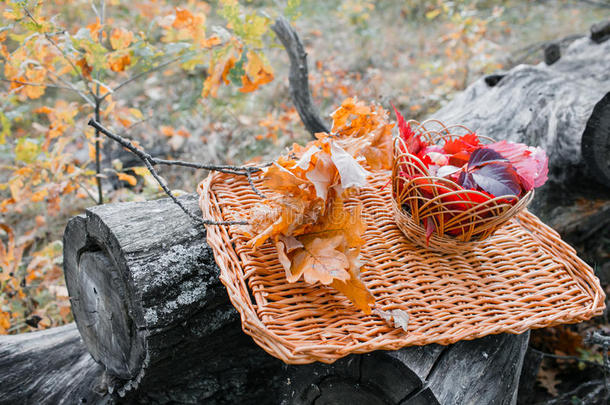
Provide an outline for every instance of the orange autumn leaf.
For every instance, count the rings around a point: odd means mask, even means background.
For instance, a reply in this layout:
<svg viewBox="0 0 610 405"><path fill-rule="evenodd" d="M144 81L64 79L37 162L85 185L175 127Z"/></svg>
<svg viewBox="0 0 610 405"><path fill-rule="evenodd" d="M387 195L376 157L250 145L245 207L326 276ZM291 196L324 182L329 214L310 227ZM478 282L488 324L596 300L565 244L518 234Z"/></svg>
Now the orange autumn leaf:
<svg viewBox="0 0 610 405"><path fill-rule="evenodd" d="M92 80L91 74L92 70L92 67L88 65L86 58L80 58L76 63L76 65L80 68L82 73L84 77L90 80Z"/></svg>
<svg viewBox="0 0 610 405"><path fill-rule="evenodd" d="M327 134L319 134L317 140L311 142L305 147L294 145L290 154L279 158L274 164L263 171L263 185L273 192L261 203L254 206L248 214L247 234L256 236L249 243L254 250L271 238L276 247L278 256L289 282L295 282L302 278L306 282L334 286L362 311L369 314L375 300L359 277L360 269L359 256L363 241L362 236L366 227L361 215L360 207L346 209L343 201L356 189L366 184L367 173L354 158L343 149Z"/></svg>
<svg viewBox="0 0 610 405"><path fill-rule="evenodd" d="M111 56L108 61L110 69L113 71L118 72L124 71L126 67L131 64L131 58L128 52L127 54L122 54Z"/></svg>
<svg viewBox="0 0 610 405"><path fill-rule="evenodd" d="M353 156L366 158L367 165L373 169L390 169L392 165L392 129L394 124L390 122L388 113L380 106L372 104L368 106L354 98L347 98L336 111L331 114L333 121L332 132L339 137L338 143Z"/></svg>
<svg viewBox="0 0 610 405"><path fill-rule="evenodd" d="M90 33L91 37L94 41L98 41L99 36L99 32L103 29L103 25L100 23L100 19L98 18L97 18L95 23L90 24L86 26Z"/></svg>
<svg viewBox="0 0 610 405"><path fill-rule="evenodd" d="M46 70L38 68L34 69L27 68L25 74L27 82L36 83L44 83L46 75ZM23 90L23 92L28 98L32 99L36 99L40 97L44 94L45 90L45 86L34 86L26 85Z"/></svg>
<svg viewBox="0 0 610 405"><path fill-rule="evenodd" d="M120 172L117 174L119 180L127 182L130 186L134 186L137 184L137 180L135 176Z"/></svg>
<svg viewBox="0 0 610 405"><path fill-rule="evenodd" d="M115 28L112 32L110 38L110 42L113 49L117 50L121 50L127 48L133 41L134 36L133 32L120 28Z"/></svg>
<svg viewBox="0 0 610 405"><path fill-rule="evenodd" d="M375 303L375 299L359 277L355 276L345 281L339 280L333 280L330 286L345 295L358 308L368 315L372 312L371 308Z"/></svg>
<svg viewBox="0 0 610 405"><path fill-rule="evenodd" d="M221 84L229 84L230 82L227 78L230 71L235 65L237 59L233 50L231 50L222 58L214 63L211 63L208 69L208 76L204 82L202 93L202 97L206 97L209 95L216 97L219 88Z"/></svg>
<svg viewBox="0 0 610 405"><path fill-rule="evenodd" d="M189 11L185 9L176 7L175 10L175 18L173 24L172 22L172 27L177 29L184 28L191 26L193 22L194 18L193 14Z"/></svg>
<svg viewBox="0 0 610 405"><path fill-rule="evenodd" d="M274 77L274 74L272 68L264 63L262 59L255 52L249 51L247 55L248 59L245 69L245 73L242 77L242 86L239 90L242 92L251 92L259 88L259 86L263 85L272 81Z"/></svg>

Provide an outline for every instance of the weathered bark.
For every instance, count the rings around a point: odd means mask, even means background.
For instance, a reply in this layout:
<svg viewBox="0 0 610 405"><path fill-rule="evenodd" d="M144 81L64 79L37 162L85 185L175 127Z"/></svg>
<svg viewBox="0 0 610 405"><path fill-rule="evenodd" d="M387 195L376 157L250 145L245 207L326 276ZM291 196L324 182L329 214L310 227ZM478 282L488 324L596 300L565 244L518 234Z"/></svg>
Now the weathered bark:
<svg viewBox="0 0 610 405"><path fill-rule="evenodd" d="M327 124L320 117L313 103L308 83L308 75L307 56L302 43L299 37L286 19L282 18L278 18L272 27L273 30L279 38L288 54L290 61L290 68L289 79L291 96L303 123L309 132L313 135L318 132L329 132Z"/></svg>
<svg viewBox="0 0 610 405"><path fill-rule="evenodd" d="M67 226L64 238L64 268L74 316L86 346L95 360L101 363L113 378L108 388L122 396L132 391L145 392L148 399L188 402L192 399L226 401L247 394L249 398L263 400L266 394L262 386L268 375L276 374L282 363L260 350L241 330L237 313L231 305L220 281L211 250L205 242L205 229L194 223L170 200L164 199L152 202L97 206L89 209L86 214L72 219ZM193 195L183 199L188 209L198 213L197 198Z"/></svg>
<svg viewBox="0 0 610 405"><path fill-rule="evenodd" d="M289 380L283 390L282 403L299 405L312 404L396 404L400 405L467 404L513 404L516 400L516 393L523 357L528 341L528 334L512 335L503 334L485 337L477 340L460 342L446 347L435 345L408 348L391 352L375 352L360 356L354 355L340 360L332 365L313 364L302 366L288 366L288 370L294 377Z"/></svg>
<svg viewBox="0 0 610 405"><path fill-rule="evenodd" d="M105 403L106 401L100 393L104 391L103 368L92 359L82 342L79 333L74 324L44 331L0 337L0 404L54 404Z"/></svg>

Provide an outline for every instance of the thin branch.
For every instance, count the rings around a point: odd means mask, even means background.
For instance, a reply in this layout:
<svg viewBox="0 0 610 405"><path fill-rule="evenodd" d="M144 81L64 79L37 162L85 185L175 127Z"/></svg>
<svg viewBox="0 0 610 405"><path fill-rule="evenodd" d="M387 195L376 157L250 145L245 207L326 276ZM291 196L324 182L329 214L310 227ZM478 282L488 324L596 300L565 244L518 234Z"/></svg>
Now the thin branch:
<svg viewBox="0 0 610 405"><path fill-rule="evenodd" d="M608 352L610 347L610 336L606 336L599 333L600 332L595 331L588 336L585 340L587 343L601 345L604 364L604 381L606 393L606 396L610 396L610 383L609 378L610 360Z"/></svg>
<svg viewBox="0 0 610 405"><path fill-rule="evenodd" d="M64 58L71 66L74 71L83 81L88 91L91 96L95 97L95 96L92 90L89 86L89 83L82 73L72 61L68 56L64 49L62 49L48 33L44 33L45 38L61 53ZM25 6L22 7L28 17L38 26L40 26L39 23Z"/></svg>
<svg viewBox="0 0 610 405"><path fill-rule="evenodd" d="M95 103L93 99L91 99L85 94L80 90L73 85L72 83L57 75L53 72L49 70L48 73L50 74L70 88L71 90L75 92L82 98L90 105L95 108Z"/></svg>
<svg viewBox="0 0 610 405"><path fill-rule="evenodd" d="M247 178L249 183L251 187L257 195L264 199L266 196L261 192L257 189L253 182L252 175L250 174L252 174L250 170L248 170L247 173Z"/></svg>
<svg viewBox="0 0 610 405"><path fill-rule="evenodd" d="M95 148L95 164L97 176L96 177L96 181L98 193L98 204L103 204L103 194L101 174L101 150L100 133L98 129L96 129ZM101 117L100 111L102 100L100 97L100 72L99 69L96 73L96 81L97 83L95 91L95 120L100 123ZM103 25L105 20L105 1L101 0L100 24ZM100 29L98 37L98 41L102 44L103 37L103 33Z"/></svg>
<svg viewBox="0 0 610 405"><path fill-rule="evenodd" d="M164 180L158 174L153 166L160 164L183 166L225 172L229 172L250 177L252 173L261 170L261 167L253 166L240 166L218 165L201 164L179 161L172 161L154 158L149 154L143 150L137 147L129 140L111 132L96 121L91 119L88 124L94 128L130 151L140 159L167 195L192 219L204 225L246 225L247 221L215 221L203 219L191 213L176 197L167 186ZM260 193L254 186L255 192Z"/></svg>
<svg viewBox="0 0 610 405"><path fill-rule="evenodd" d="M531 347L529 349L533 352L538 354L544 357L552 358L562 360L568 360L580 362L596 367L605 368L604 364L602 364L588 360L584 360L577 356L567 355L558 355L544 352Z"/></svg>
<svg viewBox="0 0 610 405"><path fill-rule="evenodd" d="M96 204L98 203L98 202L93 195L86 186L85 186L80 182L76 181L77 185L84 190L90 199Z"/></svg>
<svg viewBox="0 0 610 405"><path fill-rule="evenodd" d="M73 89L69 87L52 84L42 83L36 83L17 80L13 80L4 78L0 78L0 81L11 83L13 83L25 86L47 87L52 88L68 90L73 91Z"/></svg>
<svg viewBox="0 0 610 405"><path fill-rule="evenodd" d="M127 79L115 87L112 91L105 94L100 98L103 100L109 95L115 92L121 88L138 79L148 74L159 70L179 60L181 57L176 57L160 64L152 68L145 71L139 73Z"/></svg>

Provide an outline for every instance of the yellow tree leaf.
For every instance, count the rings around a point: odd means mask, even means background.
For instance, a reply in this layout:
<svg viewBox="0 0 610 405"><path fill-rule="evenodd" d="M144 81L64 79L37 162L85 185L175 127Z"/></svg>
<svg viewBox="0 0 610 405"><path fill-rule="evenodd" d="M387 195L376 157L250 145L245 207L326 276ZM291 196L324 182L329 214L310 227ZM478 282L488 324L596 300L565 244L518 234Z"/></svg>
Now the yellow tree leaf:
<svg viewBox="0 0 610 405"><path fill-rule="evenodd" d="M242 86L239 90L242 92L251 92L255 90L260 86L270 82L273 80L274 76L272 68L264 63L264 62L258 54L250 50L247 55L248 60L245 69L245 75L242 76Z"/></svg>
<svg viewBox="0 0 610 405"><path fill-rule="evenodd" d="M110 41L112 48L116 50L120 50L128 48L131 43L133 42L134 36L133 32L120 28L115 28L112 32L110 37Z"/></svg>

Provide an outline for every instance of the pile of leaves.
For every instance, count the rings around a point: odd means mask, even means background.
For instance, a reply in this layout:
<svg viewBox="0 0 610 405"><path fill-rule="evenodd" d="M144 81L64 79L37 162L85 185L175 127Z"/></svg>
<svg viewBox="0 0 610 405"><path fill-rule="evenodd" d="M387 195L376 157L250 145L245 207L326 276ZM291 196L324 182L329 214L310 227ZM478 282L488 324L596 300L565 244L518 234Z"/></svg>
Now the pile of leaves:
<svg viewBox="0 0 610 405"><path fill-rule="evenodd" d="M461 136L448 136L438 143L433 143L422 135L424 128L421 124L415 130L396 109L401 142L398 143L399 152L405 154L408 165L402 166L397 175L406 181L399 184L400 188L411 182L421 186L420 189L426 198L434 198L435 192L441 194L443 202L457 215L472 208L474 204L483 204L499 197L503 203L514 204L528 192L543 185L547 179L548 169L548 159L543 149L522 144L502 141L484 145L474 131ZM435 222L426 216L424 225L428 239L436 229ZM457 235L462 231L458 228L449 231L450 234ZM456 194L455 191L472 190L477 192ZM493 216L492 210L483 215ZM443 217L444 221L452 219Z"/></svg>
<svg viewBox="0 0 610 405"><path fill-rule="evenodd" d="M334 288L344 294L354 305L367 314L371 314L375 299L360 279L361 264L359 258L366 225L362 218L362 207L358 205L347 208L346 201L366 185L369 173L362 165L375 169L391 167L392 124L388 122L388 115L380 106L366 106L353 97L344 101L340 108L333 113L333 129L331 134L318 133L315 140L303 147L295 144L286 156L282 156L263 172L263 185L268 196L248 213L246 233L251 237L250 246L255 249L270 239L276 246L279 258L289 282L295 282L302 277L307 283L320 283Z"/></svg>

